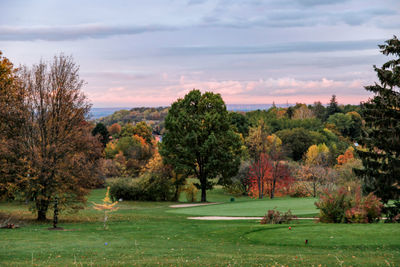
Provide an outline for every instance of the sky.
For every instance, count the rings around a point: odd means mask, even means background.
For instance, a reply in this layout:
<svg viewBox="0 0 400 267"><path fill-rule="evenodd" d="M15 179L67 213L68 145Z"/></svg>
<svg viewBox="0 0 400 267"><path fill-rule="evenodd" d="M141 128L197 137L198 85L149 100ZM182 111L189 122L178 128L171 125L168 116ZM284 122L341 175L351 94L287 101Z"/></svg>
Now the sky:
<svg viewBox="0 0 400 267"><path fill-rule="evenodd" d="M57 54L71 55L80 67L80 76L86 82L83 90L94 107L167 106L194 88L219 93L227 104L312 103L319 100L325 105L334 93L341 104L357 104L373 96L363 88L377 81L373 65L381 65L389 59L380 53L378 46L395 35L400 36L400 0L394 0L226 0L115 0L111 1L71 0L0 0L0 51L17 66L37 64L40 60L49 61Z"/></svg>

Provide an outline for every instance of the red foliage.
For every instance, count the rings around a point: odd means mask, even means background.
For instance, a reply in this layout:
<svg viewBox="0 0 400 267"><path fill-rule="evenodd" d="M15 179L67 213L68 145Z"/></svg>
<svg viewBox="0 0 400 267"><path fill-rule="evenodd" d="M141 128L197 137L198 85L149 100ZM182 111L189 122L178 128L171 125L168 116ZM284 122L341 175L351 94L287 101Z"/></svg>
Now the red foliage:
<svg viewBox="0 0 400 267"><path fill-rule="evenodd" d="M275 161L271 160L269 156L265 153L261 153L257 161L256 161L250 166L249 175L250 186L249 187L249 195L252 197L261 199L265 195L269 195L270 199L275 196L279 196L288 194L290 187L294 180L291 176L289 171L286 165L281 161Z"/></svg>

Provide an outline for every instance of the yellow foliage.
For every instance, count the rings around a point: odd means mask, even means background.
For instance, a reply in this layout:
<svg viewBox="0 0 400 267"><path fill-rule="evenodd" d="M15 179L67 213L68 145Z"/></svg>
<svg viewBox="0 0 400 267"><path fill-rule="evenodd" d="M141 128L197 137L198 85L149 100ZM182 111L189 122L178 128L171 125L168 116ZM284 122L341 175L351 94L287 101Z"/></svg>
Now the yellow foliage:
<svg viewBox="0 0 400 267"><path fill-rule="evenodd" d="M107 190L105 198L103 199L103 203L101 204L96 203L92 202L94 205L94 207L93 208L97 210L108 211L112 211L119 210L117 209L119 208L114 206L118 203L118 201L114 202L112 202L109 196L109 191L110 187L107 187Z"/></svg>
<svg viewBox="0 0 400 267"><path fill-rule="evenodd" d="M327 159L328 156L330 151L329 152L329 148L324 144L320 144L318 145L313 145L309 147L305 155L305 161L307 165L314 165L321 164L323 160Z"/></svg>

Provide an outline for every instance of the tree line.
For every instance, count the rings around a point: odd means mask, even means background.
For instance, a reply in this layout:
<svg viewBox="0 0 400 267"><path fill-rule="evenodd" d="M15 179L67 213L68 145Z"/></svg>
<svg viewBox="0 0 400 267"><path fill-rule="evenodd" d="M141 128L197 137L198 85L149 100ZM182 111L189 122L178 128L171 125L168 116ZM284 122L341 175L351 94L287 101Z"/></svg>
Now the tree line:
<svg viewBox="0 0 400 267"><path fill-rule="evenodd" d="M385 201L399 198L399 102L399 67L400 47L399 40L395 37L380 47L383 54L398 57L387 62L380 68L374 67L380 82L365 88L375 95L361 105L339 105L335 94L326 106L319 102L309 105L299 103L294 106L285 108L272 107L268 110L259 110L247 112L228 112L221 95L210 92L203 93L199 90L193 90L173 103L170 108L147 109L141 108L117 112L97 123L91 122L88 117L90 105L82 92L83 81L79 77L79 69L70 56L58 55L51 62L42 62L31 67L15 68L7 58L0 56L0 189L0 197L8 199L27 200L37 213L39 220L44 220L52 202L57 199L63 208L81 208L88 190L105 182L108 178L121 177L111 188L111 196L139 200L179 200L179 194L185 190L193 195L197 186L201 193L201 201L207 201L206 192L218 183L231 193L250 195L257 198L272 197L279 195L304 196L317 196L322 189L334 190L340 186L345 186L352 190L360 185L366 194L372 192ZM190 177L197 179L193 185L187 181ZM156 124L149 123L150 119L159 119Z"/></svg>

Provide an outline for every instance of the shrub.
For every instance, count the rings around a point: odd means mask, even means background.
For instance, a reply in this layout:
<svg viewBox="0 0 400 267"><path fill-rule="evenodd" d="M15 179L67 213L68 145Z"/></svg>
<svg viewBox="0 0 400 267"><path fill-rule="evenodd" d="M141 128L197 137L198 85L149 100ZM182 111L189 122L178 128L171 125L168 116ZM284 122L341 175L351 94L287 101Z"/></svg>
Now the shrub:
<svg viewBox="0 0 400 267"><path fill-rule="evenodd" d="M345 222L345 213L347 209L351 207L351 203L349 194L344 188L340 188L337 192L330 193L328 190L324 190L320 196L320 200L315 203L316 207L320 210L319 218L321 222L332 223L340 223Z"/></svg>
<svg viewBox="0 0 400 267"><path fill-rule="evenodd" d="M310 195L310 194L307 189L303 182L296 182L290 187L289 194L290 197L298 198L305 197L309 197Z"/></svg>
<svg viewBox="0 0 400 267"><path fill-rule="evenodd" d="M387 220L386 218L385 223L394 222L400 223L400 201L396 201L391 205L387 205L387 206L383 208L383 212L386 216Z"/></svg>
<svg viewBox="0 0 400 267"><path fill-rule="evenodd" d="M170 180L162 176L155 173L146 173L138 178L118 178L110 183L110 194L112 199L116 200L121 199L126 200L149 201L172 201L174 194L174 189Z"/></svg>
<svg viewBox="0 0 400 267"><path fill-rule="evenodd" d="M142 191L141 191L139 183L139 179L127 178L123 177L125 178L115 178L110 184L110 195L113 201L121 199L126 200L140 200L141 198Z"/></svg>
<svg viewBox="0 0 400 267"><path fill-rule="evenodd" d="M266 214L260 222L260 224L277 224L288 223L293 220L298 218L296 216L292 214L290 210L289 210L285 213L282 214L278 211L274 209L272 210L268 210L267 214Z"/></svg>
<svg viewBox="0 0 400 267"><path fill-rule="evenodd" d="M190 184L186 186L184 190L186 195L186 198L188 202L195 202L196 200L196 195L198 191L198 189L194 184Z"/></svg>
<svg viewBox="0 0 400 267"><path fill-rule="evenodd" d="M321 196L319 202L314 203L320 211L319 218L321 222L334 223L341 223L345 222L352 223L370 223L379 221L383 206L379 199L371 193L364 198L361 194L361 189L358 187L353 195L343 187L334 193L330 193L326 190Z"/></svg>

